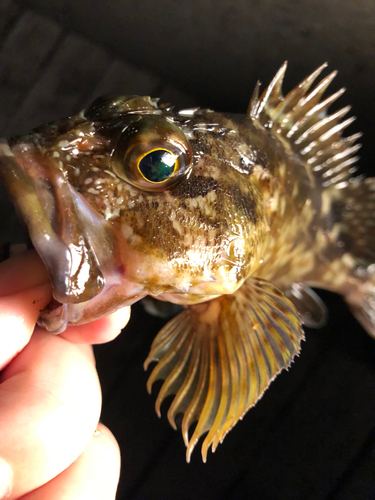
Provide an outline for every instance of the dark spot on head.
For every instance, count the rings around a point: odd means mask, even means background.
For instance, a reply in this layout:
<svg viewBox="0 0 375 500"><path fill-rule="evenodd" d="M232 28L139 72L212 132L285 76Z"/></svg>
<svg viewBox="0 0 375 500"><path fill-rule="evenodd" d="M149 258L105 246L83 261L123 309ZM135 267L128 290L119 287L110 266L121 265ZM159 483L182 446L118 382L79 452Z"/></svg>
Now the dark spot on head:
<svg viewBox="0 0 375 500"><path fill-rule="evenodd" d="M218 182L214 179L210 177L198 176L194 176L196 177L191 177L171 191L171 195L177 198L185 199L188 198L196 198L200 196L204 197L211 191L216 191L218 187Z"/></svg>

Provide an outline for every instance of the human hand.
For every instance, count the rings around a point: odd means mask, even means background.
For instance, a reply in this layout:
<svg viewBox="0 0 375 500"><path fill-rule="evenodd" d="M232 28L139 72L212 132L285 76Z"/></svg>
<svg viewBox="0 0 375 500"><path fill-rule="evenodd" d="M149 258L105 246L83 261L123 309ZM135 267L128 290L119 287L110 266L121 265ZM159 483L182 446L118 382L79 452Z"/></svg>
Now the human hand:
<svg viewBox="0 0 375 500"><path fill-rule="evenodd" d="M62 334L55 336L38 327L34 329L39 313L51 300L51 288L46 270L35 252L29 252L0 264L0 371L0 426L0 498L31 500L77 500L114 499L118 481L120 464L119 449L114 437L106 427L98 423L101 405L101 394L94 358L90 344L110 341L118 335L129 319L129 308L125 308L107 317L86 325L70 327Z"/></svg>

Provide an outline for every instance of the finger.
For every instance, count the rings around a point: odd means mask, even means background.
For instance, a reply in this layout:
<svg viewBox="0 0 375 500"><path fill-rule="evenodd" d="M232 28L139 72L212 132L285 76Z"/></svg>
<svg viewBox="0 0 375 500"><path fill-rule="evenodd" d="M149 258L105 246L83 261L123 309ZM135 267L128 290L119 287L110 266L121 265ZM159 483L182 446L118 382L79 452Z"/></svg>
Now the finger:
<svg viewBox="0 0 375 500"><path fill-rule="evenodd" d="M119 478L120 468L120 454L117 442L109 430L100 423L98 428L87 447L74 463L50 482L23 497L22 500L114 500L116 493Z"/></svg>
<svg viewBox="0 0 375 500"><path fill-rule="evenodd" d="M8 259L0 263L0 297L10 295L14 295L25 290L50 282L46 268L35 250L31 250L14 257Z"/></svg>
<svg viewBox="0 0 375 500"><path fill-rule="evenodd" d="M0 456L10 467L13 472L12 500L41 486L63 471L77 459L89 442L95 430L100 413L101 399L100 389L91 347L72 343L37 328L28 345L6 368L2 374L0 388Z"/></svg>
<svg viewBox="0 0 375 500"><path fill-rule="evenodd" d="M112 314L87 324L70 327L60 335L71 342L80 343L99 344L111 341L119 335L128 322L130 317L130 307L125 307Z"/></svg>
<svg viewBox="0 0 375 500"><path fill-rule="evenodd" d="M10 259L0 264L0 370L28 343L41 310L47 305L51 298L51 288L45 267L35 251L31 251Z"/></svg>
<svg viewBox="0 0 375 500"><path fill-rule="evenodd" d="M48 274L43 263L35 252L31 251L6 261L0 264L0 314L0 326L9 324L16 335L10 340L7 328L0 328L0 346L6 346L0 349L0 370L18 352L26 345L29 340L37 319L42 309L49 303L51 296ZM60 335L74 343L83 343L98 344L108 342L114 339L128 323L130 316L130 307L125 307L108 316L87 324L68 329Z"/></svg>
<svg viewBox="0 0 375 500"><path fill-rule="evenodd" d="M26 290L13 295L0 298L0 370L4 368L16 354L22 350L29 341L34 329L41 310L48 304L51 298L51 288L49 284L44 284Z"/></svg>

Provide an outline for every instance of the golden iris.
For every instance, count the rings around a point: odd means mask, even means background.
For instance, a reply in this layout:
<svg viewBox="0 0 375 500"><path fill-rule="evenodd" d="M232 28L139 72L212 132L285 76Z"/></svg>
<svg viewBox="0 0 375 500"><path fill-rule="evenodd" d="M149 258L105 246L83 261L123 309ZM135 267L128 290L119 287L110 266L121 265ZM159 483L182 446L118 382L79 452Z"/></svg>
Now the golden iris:
<svg viewBox="0 0 375 500"><path fill-rule="evenodd" d="M157 183L163 182L173 175L177 168L177 157L171 152L166 149L158 148L146 153L139 159L137 167L140 173L144 179L150 182Z"/></svg>

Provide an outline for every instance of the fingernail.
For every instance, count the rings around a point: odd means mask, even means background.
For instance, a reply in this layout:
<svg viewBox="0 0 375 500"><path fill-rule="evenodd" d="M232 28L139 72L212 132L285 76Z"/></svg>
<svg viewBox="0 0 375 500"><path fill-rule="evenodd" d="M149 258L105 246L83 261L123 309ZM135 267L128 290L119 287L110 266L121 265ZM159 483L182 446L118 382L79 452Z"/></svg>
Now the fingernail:
<svg viewBox="0 0 375 500"><path fill-rule="evenodd" d="M114 328L120 331L126 326L129 321L130 317L131 309L128 305L118 310L114 313L112 317L114 321Z"/></svg>
<svg viewBox="0 0 375 500"><path fill-rule="evenodd" d="M12 490L13 474L12 470L7 462L0 457L0 500L8 498L10 495Z"/></svg>

